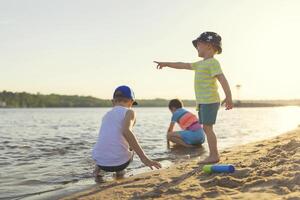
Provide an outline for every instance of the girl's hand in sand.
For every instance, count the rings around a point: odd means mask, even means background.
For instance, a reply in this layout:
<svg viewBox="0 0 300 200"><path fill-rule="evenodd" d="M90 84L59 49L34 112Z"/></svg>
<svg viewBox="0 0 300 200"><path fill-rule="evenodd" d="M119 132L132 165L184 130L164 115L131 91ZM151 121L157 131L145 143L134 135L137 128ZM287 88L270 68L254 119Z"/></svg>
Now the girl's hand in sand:
<svg viewBox="0 0 300 200"><path fill-rule="evenodd" d="M155 61L153 62L157 64L157 69L162 69L163 67L167 67L167 63L165 62L161 62Z"/></svg>
<svg viewBox="0 0 300 200"><path fill-rule="evenodd" d="M158 169L162 167L160 163L147 158L146 159L142 159L142 161L145 165L149 167L153 170L153 166L154 167L157 169Z"/></svg>
<svg viewBox="0 0 300 200"><path fill-rule="evenodd" d="M225 98L222 103L222 105L225 104L225 109L228 110L232 109L233 107L233 103L231 98Z"/></svg>

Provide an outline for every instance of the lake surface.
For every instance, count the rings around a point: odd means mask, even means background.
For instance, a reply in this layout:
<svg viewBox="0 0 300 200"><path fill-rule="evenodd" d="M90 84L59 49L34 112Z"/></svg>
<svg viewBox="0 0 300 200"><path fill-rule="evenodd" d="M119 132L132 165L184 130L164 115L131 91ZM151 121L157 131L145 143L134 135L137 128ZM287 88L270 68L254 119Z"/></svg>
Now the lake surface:
<svg viewBox="0 0 300 200"><path fill-rule="evenodd" d="M46 109L0 109L0 199L32 199L51 198L54 193L63 193L75 191L94 184L92 177L94 163L90 156L92 147L96 141L102 116L111 108L60 108ZM230 147L276 136L286 131L296 128L300 123L300 107L275 107L273 108L237 108L230 111L220 110L215 131L217 135L220 150ZM163 166L167 166L178 160L196 156L204 157L207 153L207 143L203 148L190 150L179 148L166 149L166 131L168 127L171 115L167 108L136 108L137 116L137 121L134 131L140 143L147 155L154 159L162 162ZM142 164L136 156L128 169L128 175L149 171ZM192 112L197 113L193 108L187 108Z"/></svg>

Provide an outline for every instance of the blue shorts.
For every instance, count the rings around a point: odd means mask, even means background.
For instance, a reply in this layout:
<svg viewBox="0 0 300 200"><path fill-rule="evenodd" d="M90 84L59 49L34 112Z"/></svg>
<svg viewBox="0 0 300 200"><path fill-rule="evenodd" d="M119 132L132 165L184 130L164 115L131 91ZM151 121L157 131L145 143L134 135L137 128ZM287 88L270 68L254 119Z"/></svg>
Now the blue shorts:
<svg viewBox="0 0 300 200"><path fill-rule="evenodd" d="M200 144L204 143L205 139L205 137L203 129L202 128L196 131L185 130L183 131L179 131L176 133L180 134L180 135L184 142L191 145Z"/></svg>
<svg viewBox="0 0 300 200"><path fill-rule="evenodd" d="M217 116L217 115L220 105L219 101L218 103L206 104L199 104L199 108L198 115L200 124L207 125L211 125L215 124Z"/></svg>

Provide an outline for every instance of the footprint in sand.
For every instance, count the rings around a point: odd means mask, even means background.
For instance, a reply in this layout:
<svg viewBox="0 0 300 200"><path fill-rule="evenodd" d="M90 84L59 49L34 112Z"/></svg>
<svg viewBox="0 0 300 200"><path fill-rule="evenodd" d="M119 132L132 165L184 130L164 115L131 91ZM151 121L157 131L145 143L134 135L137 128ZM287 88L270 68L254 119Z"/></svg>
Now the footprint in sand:
<svg viewBox="0 0 300 200"><path fill-rule="evenodd" d="M150 177L152 176L148 176L144 177L138 177L132 180L137 181L144 180L152 178Z"/></svg>
<svg viewBox="0 0 300 200"><path fill-rule="evenodd" d="M264 147L266 145L264 144L259 144L255 145L255 147Z"/></svg>
<svg viewBox="0 0 300 200"><path fill-rule="evenodd" d="M132 184L123 186L123 188L147 188L152 187L155 185L153 184L145 183L147 184Z"/></svg>
<svg viewBox="0 0 300 200"><path fill-rule="evenodd" d="M181 193L184 191L178 187L172 187L174 188L169 188L166 193L172 194L176 194Z"/></svg>
<svg viewBox="0 0 300 200"><path fill-rule="evenodd" d="M287 151L291 151L299 147L300 145L300 141L295 141L297 140L293 139L291 141L281 147L283 150Z"/></svg>
<svg viewBox="0 0 300 200"><path fill-rule="evenodd" d="M200 184L205 187L214 187L216 186L228 188L235 188L240 187L243 183L245 181L238 179L237 179L233 177L225 176L227 177L221 177L217 176L212 179L207 181L205 181L201 183Z"/></svg>
<svg viewBox="0 0 300 200"><path fill-rule="evenodd" d="M283 165L287 163L288 163L289 160L285 158L278 158L280 159L276 160L276 165Z"/></svg>
<svg viewBox="0 0 300 200"><path fill-rule="evenodd" d="M277 171L270 169L267 170L263 171L262 170L261 175L262 175L266 177L271 176L277 173Z"/></svg>
<svg viewBox="0 0 300 200"><path fill-rule="evenodd" d="M228 175L235 178L244 178L249 176L251 171L251 168L246 168L242 169L238 169L234 171L236 172L233 172L235 173Z"/></svg>
<svg viewBox="0 0 300 200"><path fill-rule="evenodd" d="M225 150L221 153L224 154L229 153L231 151Z"/></svg>
<svg viewBox="0 0 300 200"><path fill-rule="evenodd" d="M254 168L258 166L259 166L260 161L256 159L254 159L249 166L249 167Z"/></svg>

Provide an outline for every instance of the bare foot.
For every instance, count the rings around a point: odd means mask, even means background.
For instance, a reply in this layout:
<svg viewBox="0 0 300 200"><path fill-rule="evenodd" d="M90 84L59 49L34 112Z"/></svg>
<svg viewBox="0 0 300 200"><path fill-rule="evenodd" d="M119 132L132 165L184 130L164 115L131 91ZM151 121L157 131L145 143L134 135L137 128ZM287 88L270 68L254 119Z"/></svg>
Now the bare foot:
<svg viewBox="0 0 300 200"><path fill-rule="evenodd" d="M124 170L116 172L116 178L123 178L126 173L126 172L127 171Z"/></svg>
<svg viewBox="0 0 300 200"><path fill-rule="evenodd" d="M104 171L102 170L96 165L96 167L93 173L94 179L95 177L95 182L98 183L104 182L103 181Z"/></svg>
<svg viewBox="0 0 300 200"><path fill-rule="evenodd" d="M104 182L103 176L102 175L99 175L95 176L95 181L96 183L100 183Z"/></svg>
<svg viewBox="0 0 300 200"><path fill-rule="evenodd" d="M219 161L219 157L217 156L213 157L215 156L210 156L205 159L199 162L198 164L212 164L220 162Z"/></svg>

